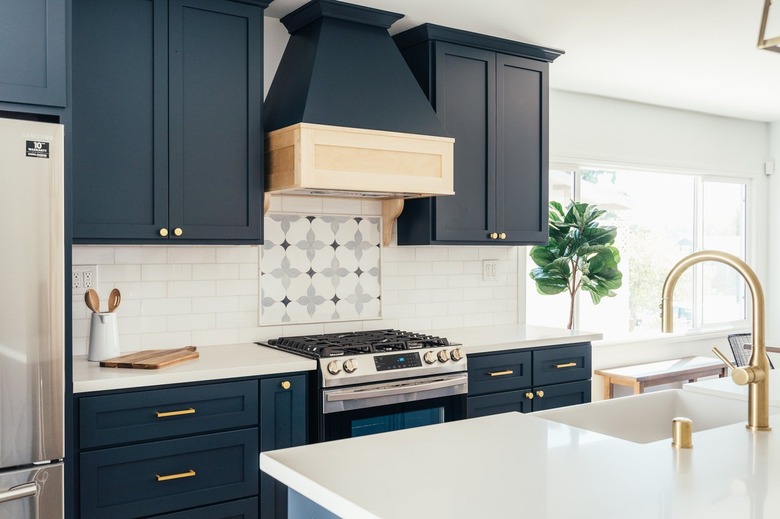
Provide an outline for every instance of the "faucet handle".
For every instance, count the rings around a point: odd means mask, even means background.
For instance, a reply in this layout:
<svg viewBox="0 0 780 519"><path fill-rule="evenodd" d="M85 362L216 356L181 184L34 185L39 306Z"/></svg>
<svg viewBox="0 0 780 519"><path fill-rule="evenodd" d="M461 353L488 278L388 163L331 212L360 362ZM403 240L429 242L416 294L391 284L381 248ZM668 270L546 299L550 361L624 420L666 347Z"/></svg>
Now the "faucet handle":
<svg viewBox="0 0 780 519"><path fill-rule="evenodd" d="M712 350L715 355L725 364L732 370L736 370L737 368L717 347L713 347Z"/></svg>

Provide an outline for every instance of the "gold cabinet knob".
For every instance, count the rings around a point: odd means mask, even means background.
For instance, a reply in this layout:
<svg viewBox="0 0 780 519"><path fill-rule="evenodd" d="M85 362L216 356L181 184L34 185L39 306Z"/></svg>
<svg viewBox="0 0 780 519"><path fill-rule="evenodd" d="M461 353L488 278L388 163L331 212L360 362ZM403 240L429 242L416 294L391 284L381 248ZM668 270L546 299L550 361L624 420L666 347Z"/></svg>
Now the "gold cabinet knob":
<svg viewBox="0 0 780 519"><path fill-rule="evenodd" d="M498 234L494 232L489 234L489 238L494 240L498 238Z"/></svg>
<svg viewBox="0 0 780 519"><path fill-rule="evenodd" d="M532 392L526 392L525 394L525 398L531 400L533 400L534 396Z"/></svg>
<svg viewBox="0 0 780 519"><path fill-rule="evenodd" d="M282 381L280 385L281 385L282 389L287 390L291 388L291 384L289 381L285 380L286 381Z"/></svg>
<svg viewBox="0 0 780 519"><path fill-rule="evenodd" d="M537 392L536 390L536 395L540 398L544 397L544 391L540 390L538 390Z"/></svg>
<svg viewBox="0 0 780 519"><path fill-rule="evenodd" d="M498 239L505 240L507 236L506 233L503 232L498 235Z"/></svg>
<svg viewBox="0 0 780 519"><path fill-rule="evenodd" d="M159 235L162 237L167 237L169 233L168 229L166 228L161 228L159 231Z"/></svg>
<svg viewBox="0 0 780 519"><path fill-rule="evenodd" d="M178 228L175 228L173 232L175 236L180 237L178 236L182 236L183 232L183 230L182 229L177 227Z"/></svg>

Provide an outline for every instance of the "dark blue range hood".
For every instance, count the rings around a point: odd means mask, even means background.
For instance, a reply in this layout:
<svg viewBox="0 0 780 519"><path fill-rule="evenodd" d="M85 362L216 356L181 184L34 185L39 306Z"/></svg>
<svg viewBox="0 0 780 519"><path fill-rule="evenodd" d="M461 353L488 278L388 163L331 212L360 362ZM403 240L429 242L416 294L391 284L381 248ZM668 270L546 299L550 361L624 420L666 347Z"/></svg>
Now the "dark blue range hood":
<svg viewBox="0 0 780 519"><path fill-rule="evenodd" d="M447 136L442 125L388 33L388 28L404 15L332 0L314 0L297 9L281 19L291 36L265 101L265 130L269 132L299 123L305 123L436 136Z"/></svg>

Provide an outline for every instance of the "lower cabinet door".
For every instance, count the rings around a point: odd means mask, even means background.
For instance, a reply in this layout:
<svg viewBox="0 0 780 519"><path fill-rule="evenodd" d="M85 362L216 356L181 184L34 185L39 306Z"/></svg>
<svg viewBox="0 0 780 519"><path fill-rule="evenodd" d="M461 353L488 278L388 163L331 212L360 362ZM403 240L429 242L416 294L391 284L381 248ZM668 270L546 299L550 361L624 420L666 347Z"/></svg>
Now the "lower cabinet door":
<svg viewBox="0 0 780 519"><path fill-rule="evenodd" d="M534 397L532 401L533 405L533 411L538 411L591 402L591 381L587 380L574 382L533 388Z"/></svg>
<svg viewBox="0 0 780 519"><path fill-rule="evenodd" d="M259 504L257 498L250 498L190 510L155 516L151 519L258 519L258 508Z"/></svg>
<svg viewBox="0 0 780 519"><path fill-rule="evenodd" d="M126 519L151 516L257 495L258 491L258 433L256 428L233 431L84 452L80 456L81 517L93 519Z"/></svg>
<svg viewBox="0 0 780 519"><path fill-rule="evenodd" d="M512 391L485 395L470 397L467 400L467 417L470 418L485 416L515 411L524 413L532 411L532 400L527 398L526 394L531 390Z"/></svg>

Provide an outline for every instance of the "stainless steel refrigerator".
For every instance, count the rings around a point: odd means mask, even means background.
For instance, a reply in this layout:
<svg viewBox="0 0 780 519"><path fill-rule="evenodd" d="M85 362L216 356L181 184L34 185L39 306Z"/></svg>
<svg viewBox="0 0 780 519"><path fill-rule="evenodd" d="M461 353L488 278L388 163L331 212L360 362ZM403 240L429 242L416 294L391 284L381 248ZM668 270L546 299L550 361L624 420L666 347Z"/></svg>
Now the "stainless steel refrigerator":
<svg viewBox="0 0 780 519"><path fill-rule="evenodd" d="M59 518L63 517L64 402L64 215L63 202L64 162L63 129L61 125L0 118L0 421L0 519Z"/></svg>

